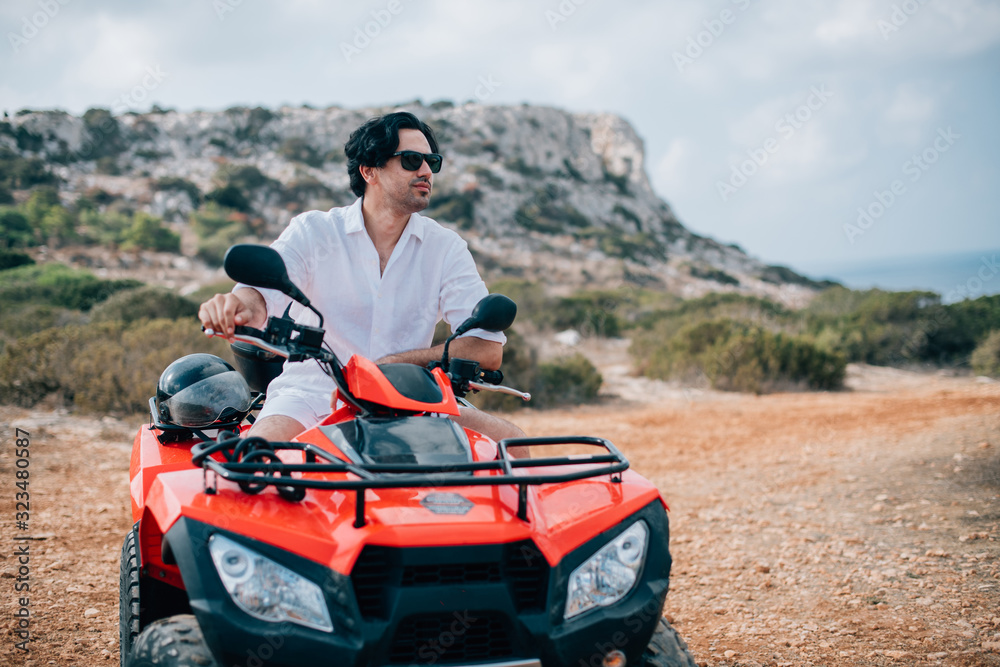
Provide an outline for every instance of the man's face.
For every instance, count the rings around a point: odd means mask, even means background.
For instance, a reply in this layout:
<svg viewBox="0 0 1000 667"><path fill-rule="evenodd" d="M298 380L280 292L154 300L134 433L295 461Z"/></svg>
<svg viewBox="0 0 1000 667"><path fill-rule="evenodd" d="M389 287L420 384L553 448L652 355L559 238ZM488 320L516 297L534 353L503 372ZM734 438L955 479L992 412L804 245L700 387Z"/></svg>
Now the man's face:
<svg viewBox="0 0 1000 667"><path fill-rule="evenodd" d="M422 211L429 205L433 175L425 160L416 171L407 171L401 165L399 156L391 157L383 168L376 170L377 177L374 183L369 183L365 196L373 195L377 198L383 198L384 202L404 214ZM400 129L399 134L399 143L397 151L411 150L423 153L431 153L428 141L421 131L414 129Z"/></svg>

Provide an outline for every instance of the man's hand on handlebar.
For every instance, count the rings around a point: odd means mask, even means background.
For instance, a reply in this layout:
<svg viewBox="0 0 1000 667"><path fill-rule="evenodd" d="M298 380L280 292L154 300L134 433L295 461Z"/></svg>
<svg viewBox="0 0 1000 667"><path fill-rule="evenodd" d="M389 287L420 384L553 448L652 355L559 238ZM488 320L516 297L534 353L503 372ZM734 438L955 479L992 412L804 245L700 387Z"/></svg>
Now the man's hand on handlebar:
<svg viewBox="0 0 1000 667"><path fill-rule="evenodd" d="M201 305L198 315L204 329L209 329L233 342L236 325L250 326L256 328L262 328L267 321L266 305L262 296L257 290L250 288L241 288L235 292L216 295Z"/></svg>

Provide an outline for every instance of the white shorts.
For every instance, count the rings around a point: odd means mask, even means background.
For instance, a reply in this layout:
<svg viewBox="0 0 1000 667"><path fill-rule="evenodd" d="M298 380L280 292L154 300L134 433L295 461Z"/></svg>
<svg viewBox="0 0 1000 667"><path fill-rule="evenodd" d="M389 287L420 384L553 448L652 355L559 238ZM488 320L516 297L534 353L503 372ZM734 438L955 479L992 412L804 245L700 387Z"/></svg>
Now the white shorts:
<svg viewBox="0 0 1000 667"><path fill-rule="evenodd" d="M276 415L286 416L294 419L308 429L331 414L330 395L324 393L286 390L268 396L257 418L259 420L266 417Z"/></svg>

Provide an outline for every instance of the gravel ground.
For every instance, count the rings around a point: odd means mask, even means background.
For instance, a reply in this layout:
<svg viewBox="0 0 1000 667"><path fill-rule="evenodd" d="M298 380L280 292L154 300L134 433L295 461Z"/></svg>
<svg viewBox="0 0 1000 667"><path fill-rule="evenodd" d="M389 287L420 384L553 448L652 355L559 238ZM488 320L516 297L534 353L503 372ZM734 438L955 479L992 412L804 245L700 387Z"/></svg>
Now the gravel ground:
<svg viewBox="0 0 1000 667"><path fill-rule="evenodd" d="M675 565L666 612L702 665L1000 665L1000 383L852 366L848 392L758 396L672 388L604 369L612 397L599 406L538 413L524 411L513 416L532 435L579 433L609 437L625 451L635 468L658 484L670 504ZM136 423L0 407L0 601L0 665L105 665L117 662L117 601L119 548L129 526L128 459ZM18 565L14 537L30 536L30 653L15 647ZM30 517L26 531L15 525L14 427L30 432Z"/></svg>

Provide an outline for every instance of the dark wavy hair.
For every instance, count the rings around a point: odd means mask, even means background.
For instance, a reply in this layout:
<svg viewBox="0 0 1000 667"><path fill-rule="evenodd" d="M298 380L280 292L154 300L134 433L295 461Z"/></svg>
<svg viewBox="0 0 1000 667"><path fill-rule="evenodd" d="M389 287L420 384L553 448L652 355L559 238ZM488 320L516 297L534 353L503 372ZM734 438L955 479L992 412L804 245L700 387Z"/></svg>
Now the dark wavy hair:
<svg viewBox="0 0 1000 667"><path fill-rule="evenodd" d="M367 184L359 171L361 166L380 168L384 166L399 146L399 129L415 129L421 131L427 139L432 152L438 153L438 145L431 128L409 112L397 112L372 118L352 133L344 148L347 159L347 167L350 178L351 190L359 197L363 196Z"/></svg>

